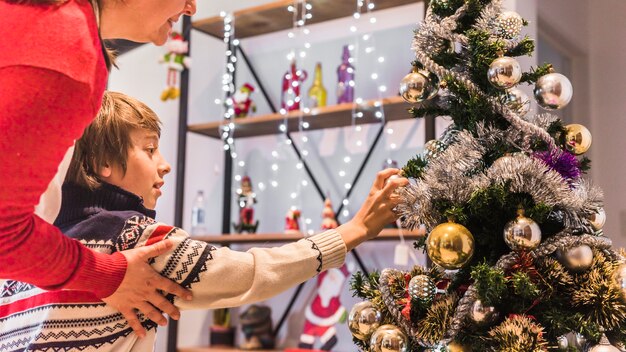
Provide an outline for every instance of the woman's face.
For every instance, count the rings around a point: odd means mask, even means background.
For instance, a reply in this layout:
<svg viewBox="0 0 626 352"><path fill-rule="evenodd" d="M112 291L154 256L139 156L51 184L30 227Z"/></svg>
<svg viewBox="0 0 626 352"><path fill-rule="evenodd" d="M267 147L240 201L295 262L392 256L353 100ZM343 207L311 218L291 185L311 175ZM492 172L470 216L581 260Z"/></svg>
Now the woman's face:
<svg viewBox="0 0 626 352"><path fill-rule="evenodd" d="M157 45L162 45L166 42L174 24L184 15L190 16L196 13L196 0L106 0L102 15L102 23L101 27L103 38L108 39L114 39L118 38L131 40L137 42L151 42Z"/></svg>

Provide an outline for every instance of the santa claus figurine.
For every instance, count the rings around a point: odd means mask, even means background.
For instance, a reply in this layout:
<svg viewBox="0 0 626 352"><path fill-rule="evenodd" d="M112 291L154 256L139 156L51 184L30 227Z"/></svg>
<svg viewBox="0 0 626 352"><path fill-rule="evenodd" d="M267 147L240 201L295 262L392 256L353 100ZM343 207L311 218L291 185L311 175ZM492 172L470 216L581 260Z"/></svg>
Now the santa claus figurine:
<svg viewBox="0 0 626 352"><path fill-rule="evenodd" d="M228 99L233 108L236 118L240 118L247 117L250 112L256 112L256 107L255 103L251 100L250 95L255 89L250 83L246 83L241 87Z"/></svg>
<svg viewBox="0 0 626 352"><path fill-rule="evenodd" d="M324 208L322 213L323 221L322 219L321 229L324 230L333 229L338 227L338 224L335 218L335 214L332 208L332 206L331 202L329 198L326 198L324 204Z"/></svg>
<svg viewBox="0 0 626 352"><path fill-rule="evenodd" d="M286 215L285 220L285 234L296 234L300 233L299 220L301 214L300 210L293 208L291 209L290 209Z"/></svg>
<svg viewBox="0 0 626 352"><path fill-rule="evenodd" d="M168 69L166 84L166 87L161 94L161 100L164 101L170 99L174 100L180 96L180 90L178 86L177 79L178 73L191 66L191 58L185 55L188 53L188 44L180 33L172 32L166 46L168 50L168 52L160 58L159 62L166 65Z"/></svg>
<svg viewBox="0 0 626 352"><path fill-rule="evenodd" d="M343 267L330 269L318 275L317 286L317 293L305 312L305 323L298 347L302 349L313 349L317 338L320 341L318 350L329 351L335 346L338 341L335 324L345 322L347 315L346 309L342 305L340 301L340 295L344 288L344 284L351 272L344 263Z"/></svg>
<svg viewBox="0 0 626 352"><path fill-rule="evenodd" d="M239 214L239 223L233 223L234 228L237 233L241 233L246 232L251 233L255 233L260 222L254 220L254 204L256 204L256 195L253 190L251 180L249 176L244 176L241 181L241 188L237 190L238 203L240 211Z"/></svg>

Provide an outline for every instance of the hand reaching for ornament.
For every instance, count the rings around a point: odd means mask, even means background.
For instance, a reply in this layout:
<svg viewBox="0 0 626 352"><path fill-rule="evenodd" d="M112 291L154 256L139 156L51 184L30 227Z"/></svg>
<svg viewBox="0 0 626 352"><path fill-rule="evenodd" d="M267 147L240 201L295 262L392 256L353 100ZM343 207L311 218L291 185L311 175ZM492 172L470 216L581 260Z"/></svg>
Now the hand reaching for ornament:
<svg viewBox="0 0 626 352"><path fill-rule="evenodd" d="M399 175L401 170L392 168L388 168L378 173L367 198L353 219L337 228L337 230L342 236L348 251L349 251L365 241L376 237L387 224L391 223L397 219L397 215L392 210L400 203L401 199L395 192L399 187L406 186L409 180Z"/></svg>

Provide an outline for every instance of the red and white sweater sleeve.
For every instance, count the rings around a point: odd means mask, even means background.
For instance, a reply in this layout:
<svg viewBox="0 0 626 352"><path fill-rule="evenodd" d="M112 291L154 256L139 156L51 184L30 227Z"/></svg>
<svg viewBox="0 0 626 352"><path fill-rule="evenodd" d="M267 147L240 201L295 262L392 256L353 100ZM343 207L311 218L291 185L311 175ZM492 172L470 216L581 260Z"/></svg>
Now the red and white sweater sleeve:
<svg viewBox="0 0 626 352"><path fill-rule="evenodd" d="M45 222L34 214L34 207L57 171L57 167L67 149L82 132L98 108L90 98L93 94L92 88L57 71L29 66L9 66L0 68L0 185L0 278L24 281L46 289L71 289L89 291L102 298L111 295L122 281L126 268L125 258L122 254L107 255L91 251L76 241L66 237L55 227Z"/></svg>

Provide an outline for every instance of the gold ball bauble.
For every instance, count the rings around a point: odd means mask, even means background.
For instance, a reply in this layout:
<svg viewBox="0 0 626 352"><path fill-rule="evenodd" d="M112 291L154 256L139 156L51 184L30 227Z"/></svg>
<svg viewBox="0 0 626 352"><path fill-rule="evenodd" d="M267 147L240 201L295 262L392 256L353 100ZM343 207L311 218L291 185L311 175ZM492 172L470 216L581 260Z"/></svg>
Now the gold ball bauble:
<svg viewBox="0 0 626 352"><path fill-rule="evenodd" d="M451 270L462 268L470 261L474 252L474 238L468 229L461 225L452 222L448 222L439 225L432 230L427 239L426 245L429 258L436 264L446 269Z"/></svg>
<svg viewBox="0 0 626 352"><path fill-rule="evenodd" d="M599 208L597 212L592 215L589 219L589 220L591 224L595 230L599 230L602 229L606 221L606 214L603 208Z"/></svg>
<svg viewBox="0 0 626 352"><path fill-rule="evenodd" d="M412 72L408 74L401 80L399 92L402 97L406 102L414 104L415 103L419 103L432 98L437 95L439 87L439 80L436 75L424 70L418 71L415 67Z"/></svg>
<svg viewBox="0 0 626 352"><path fill-rule="evenodd" d="M477 326L482 327L489 325L495 322L499 317L499 313L494 306L484 306L481 300L476 300L472 305L471 309L469 313L470 318Z"/></svg>
<svg viewBox="0 0 626 352"><path fill-rule="evenodd" d="M469 347L461 344L459 342L453 341L446 346L446 352L469 352L473 350Z"/></svg>
<svg viewBox="0 0 626 352"><path fill-rule="evenodd" d="M373 305L369 300L355 304L352 308L348 317L348 326L353 336L363 341L367 340L374 331L380 326L382 319L382 315Z"/></svg>
<svg viewBox="0 0 626 352"><path fill-rule="evenodd" d="M538 247L542 238L541 230L538 224L530 218L524 216L522 211L520 211L517 218L507 223L504 229L504 239L509 248L515 251L532 250Z"/></svg>
<svg viewBox="0 0 626 352"><path fill-rule="evenodd" d="M370 352L406 352L408 348L408 337L398 327L388 324L379 327L372 335L370 341Z"/></svg>
<svg viewBox="0 0 626 352"><path fill-rule="evenodd" d="M573 272L579 273L588 270L591 266L593 262L593 252L591 248L587 245L582 245L577 246L564 249L561 248L557 249L556 254L558 259L561 264L569 270Z"/></svg>
<svg viewBox="0 0 626 352"><path fill-rule="evenodd" d="M580 155L586 152L590 147L592 143L592 136L589 130L585 126L578 124L571 124L566 126L567 131L565 137L566 141L566 148L573 153L577 155Z"/></svg>

